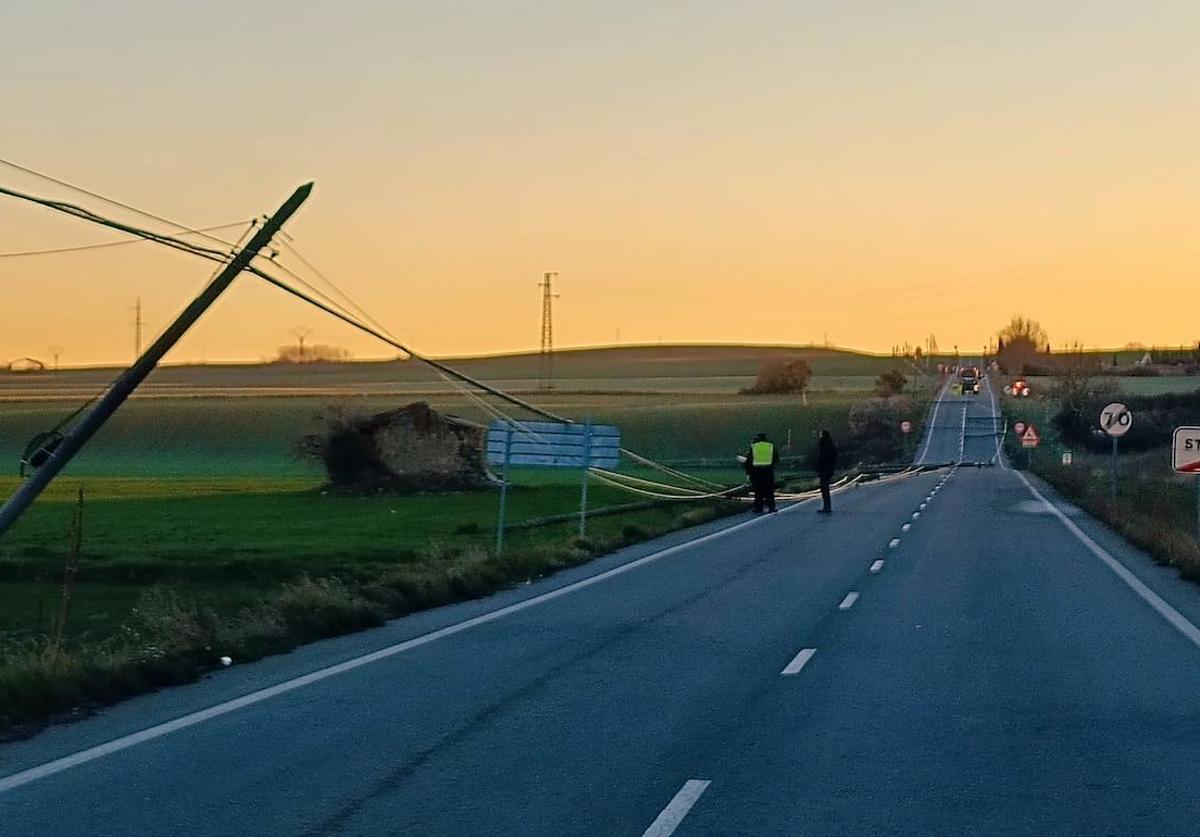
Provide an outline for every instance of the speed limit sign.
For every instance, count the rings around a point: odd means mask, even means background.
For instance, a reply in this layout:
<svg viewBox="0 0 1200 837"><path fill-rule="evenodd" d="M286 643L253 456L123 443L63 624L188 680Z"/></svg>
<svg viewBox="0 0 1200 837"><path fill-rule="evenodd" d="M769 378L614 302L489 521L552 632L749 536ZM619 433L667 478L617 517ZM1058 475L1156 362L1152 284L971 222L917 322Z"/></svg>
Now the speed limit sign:
<svg viewBox="0 0 1200 837"><path fill-rule="evenodd" d="M1022 421L1016 421L1013 427L1014 433L1018 436L1023 434L1026 428L1026 423Z"/></svg>
<svg viewBox="0 0 1200 837"><path fill-rule="evenodd" d="M1119 437L1125 435L1132 426L1132 414L1126 405L1118 402L1114 402L1105 407L1101 412L1100 425L1104 432L1113 437Z"/></svg>
<svg viewBox="0 0 1200 837"><path fill-rule="evenodd" d="M903 420L900 425L901 433L907 434L911 432L912 428L912 423L908 420Z"/></svg>

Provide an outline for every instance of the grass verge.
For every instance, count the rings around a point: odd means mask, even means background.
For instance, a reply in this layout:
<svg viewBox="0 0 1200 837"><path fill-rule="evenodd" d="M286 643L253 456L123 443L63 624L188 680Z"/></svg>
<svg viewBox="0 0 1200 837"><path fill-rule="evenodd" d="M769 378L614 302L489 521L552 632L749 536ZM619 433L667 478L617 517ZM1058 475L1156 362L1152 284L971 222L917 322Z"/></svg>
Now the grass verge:
<svg viewBox="0 0 1200 837"><path fill-rule="evenodd" d="M597 555L742 510L737 503L698 504L664 521L629 523L612 533L574 542L517 548L497 559L475 546L429 548L418 561L389 568L370 578L300 577L230 614L222 614L167 587L155 587L145 592L122 628L105 638L58 645L37 637L0 641L0 736L19 737L34 732L51 719L77 717L101 705L166 686L192 682L220 665L222 655L241 663L288 650L306 642L383 625L386 620L428 608L475 598L585 562Z"/></svg>

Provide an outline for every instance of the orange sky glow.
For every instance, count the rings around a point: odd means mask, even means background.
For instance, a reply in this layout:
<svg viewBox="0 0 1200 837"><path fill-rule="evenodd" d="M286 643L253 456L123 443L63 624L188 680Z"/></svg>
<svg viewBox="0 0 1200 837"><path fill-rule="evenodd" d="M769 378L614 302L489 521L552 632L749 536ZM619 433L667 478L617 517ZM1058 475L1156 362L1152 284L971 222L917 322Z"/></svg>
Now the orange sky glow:
<svg viewBox="0 0 1200 837"><path fill-rule="evenodd" d="M1055 345L1185 344L1200 338L1189 300L1200 264L1200 49L1200 6L1194 3L823 3L405 4L352 2L309 11L281 4L216 4L203 15L139 1L108 11L85 4L15 4L0 10L0 28L29 34L0 58L5 78L29 80L0 90L1 156L196 227L242 221L274 209L297 184L314 179L316 191L288 229L296 248L395 334L428 354L451 355L537 349L542 271L558 271L555 339L559 346L669 342L831 343L878 352L934 334L942 349L977 350L1017 311L1041 320ZM71 254L15 257L16 252L119 240L121 236L9 199L0 199L0 362L60 347L63 365L126 362L133 355L132 307L141 297L149 336L164 326L212 274L211 264L144 244ZM170 362L271 358L299 326L361 358L391 356L390 350L247 275L170 355ZM0 164L0 185L78 202L128 221L136 217ZM317 282L287 250L279 260Z"/></svg>

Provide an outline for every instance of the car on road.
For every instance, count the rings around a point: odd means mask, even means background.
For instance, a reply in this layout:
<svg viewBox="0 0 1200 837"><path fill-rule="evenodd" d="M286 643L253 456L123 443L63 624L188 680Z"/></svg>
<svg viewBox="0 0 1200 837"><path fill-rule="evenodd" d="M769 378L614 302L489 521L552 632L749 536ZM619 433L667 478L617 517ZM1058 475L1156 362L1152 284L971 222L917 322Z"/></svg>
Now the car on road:
<svg viewBox="0 0 1200 837"><path fill-rule="evenodd" d="M959 381L962 394L967 395L972 395L977 394L980 390L979 378L980 374L978 367L964 367L960 370L959 377Z"/></svg>

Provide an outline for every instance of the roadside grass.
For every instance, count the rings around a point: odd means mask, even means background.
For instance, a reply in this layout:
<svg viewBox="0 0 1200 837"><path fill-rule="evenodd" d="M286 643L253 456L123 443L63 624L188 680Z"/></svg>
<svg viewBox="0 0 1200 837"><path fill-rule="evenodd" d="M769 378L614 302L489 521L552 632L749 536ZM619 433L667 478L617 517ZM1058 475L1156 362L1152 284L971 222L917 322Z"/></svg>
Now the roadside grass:
<svg viewBox="0 0 1200 837"><path fill-rule="evenodd" d="M1063 447L1048 419L1057 409L1052 402L1034 399L1040 403L1018 405L1006 398L1005 411L1010 421L1037 419L1042 442L1031 456L1011 433L1006 439L1006 449L1011 462L1036 474L1077 505L1112 528L1159 563L1176 568L1182 577L1200 583L1200 542L1197 538L1196 486L1191 478L1175 474L1171 468L1171 451L1165 448L1134 454L1121 454L1118 458L1118 488L1114 499L1111 491L1110 456L1072 450L1072 465L1063 465L1060 454Z"/></svg>
<svg viewBox="0 0 1200 837"><path fill-rule="evenodd" d="M86 712L89 708L160 687L188 682L219 666L222 655L244 662L288 650L305 642L380 625L389 619L419 610L473 598L591 560L595 555L743 509L735 503L711 502L687 508L658 508L653 516L598 521L586 540L548 538L509 549L499 558L478 547L430 547L408 563L357 579L299 576L237 609L225 609L167 587L148 587L115 632L98 640L87 637L56 646L44 637L4 635L0 641L0 734L22 735L36 730L41 723L67 712Z"/></svg>

